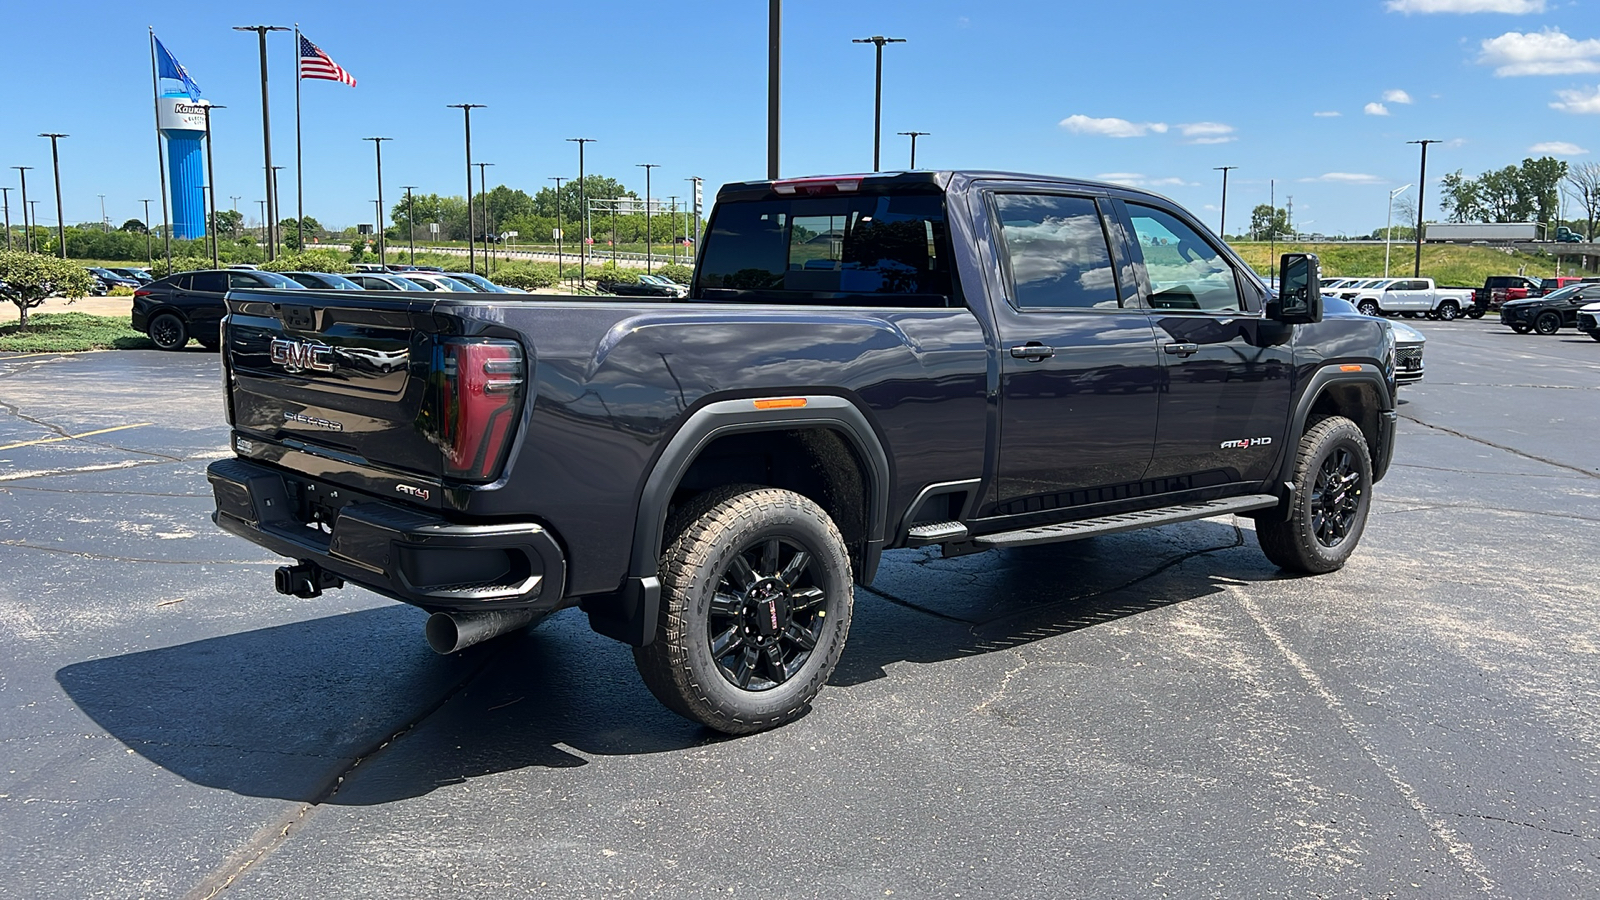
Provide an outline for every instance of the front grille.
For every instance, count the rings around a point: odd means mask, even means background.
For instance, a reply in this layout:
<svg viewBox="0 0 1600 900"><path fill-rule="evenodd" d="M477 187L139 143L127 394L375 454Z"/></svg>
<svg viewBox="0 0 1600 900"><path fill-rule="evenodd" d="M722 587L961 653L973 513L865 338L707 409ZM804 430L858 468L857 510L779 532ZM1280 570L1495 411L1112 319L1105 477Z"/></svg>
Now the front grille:
<svg viewBox="0 0 1600 900"><path fill-rule="evenodd" d="M1600 330L1600 322L1594 314L1586 313L1580 313L1577 318L1577 326L1579 330L1588 331Z"/></svg>
<svg viewBox="0 0 1600 900"><path fill-rule="evenodd" d="M1397 362L1402 362L1412 360L1421 360L1424 349L1422 345L1414 345L1412 346L1397 346L1396 351L1396 358Z"/></svg>

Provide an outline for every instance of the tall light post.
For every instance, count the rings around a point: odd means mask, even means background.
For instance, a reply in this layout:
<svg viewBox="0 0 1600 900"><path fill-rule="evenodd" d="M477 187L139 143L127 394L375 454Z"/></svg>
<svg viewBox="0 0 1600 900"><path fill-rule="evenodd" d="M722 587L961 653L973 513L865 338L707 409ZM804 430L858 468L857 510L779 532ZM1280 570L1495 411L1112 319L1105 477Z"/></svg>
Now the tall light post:
<svg viewBox="0 0 1600 900"><path fill-rule="evenodd" d="M6 250L11 251L12 245L11 222L9 216L9 186L0 186L0 198L3 198L4 214L4 221L6 240Z"/></svg>
<svg viewBox="0 0 1600 900"><path fill-rule="evenodd" d="M768 69L768 119L767 174L768 180L777 180L779 176L780 146L780 98L781 0L769 0Z"/></svg>
<svg viewBox="0 0 1600 900"><path fill-rule="evenodd" d="M883 48L885 44L905 42L905 39L890 38L879 35L861 39L853 39L852 43L876 45L876 63L873 172L880 171L881 129L881 97Z"/></svg>
<svg viewBox="0 0 1600 900"><path fill-rule="evenodd" d="M490 237L491 233L489 225L486 184L486 168L495 164L492 163L478 162L474 164L479 168L480 180L480 207L482 214L482 226L484 230L484 254L486 261L485 277L490 274L493 261Z"/></svg>
<svg viewBox="0 0 1600 900"><path fill-rule="evenodd" d="M235 213L238 212L237 207L242 195L230 195L232 202L232 208ZM234 224L233 236L236 240L239 236L239 232L240 222L236 217Z"/></svg>
<svg viewBox="0 0 1600 900"><path fill-rule="evenodd" d="M1392 216L1394 200L1413 185L1408 184L1389 192L1388 209L1385 232L1385 264L1384 275L1388 278L1390 269L1390 248L1392 236Z"/></svg>
<svg viewBox="0 0 1600 900"><path fill-rule="evenodd" d="M272 166L271 171L271 177L269 181L270 191L269 212L276 216L281 209L279 201L278 172L286 166ZM274 259L276 252L276 242L281 241L283 236L279 233L277 222L272 222L270 232L274 242L272 254Z"/></svg>
<svg viewBox="0 0 1600 900"><path fill-rule="evenodd" d="M378 252L380 265L387 265L384 231L384 213L382 183L381 154L381 143L393 139L386 137L367 137L362 140L373 141L376 158L377 195L378 211L377 224ZM301 250L305 250L302 244Z"/></svg>
<svg viewBox="0 0 1600 900"><path fill-rule="evenodd" d="M466 167L466 198L468 209L469 267L468 271L475 272L475 246L473 235L471 207L472 181L471 176L472 162L470 128L470 113L473 108L485 108L484 104L460 103L458 104L448 104L448 108L457 108L462 109L464 116Z"/></svg>
<svg viewBox="0 0 1600 900"><path fill-rule="evenodd" d="M62 133L42 133L38 136L49 138L52 146L52 158L54 174L57 212L58 249L60 258L66 259L67 255L64 234L63 206L61 192L58 147L58 139L70 136Z"/></svg>
<svg viewBox="0 0 1600 900"><path fill-rule="evenodd" d="M405 185L401 187L406 191L407 203L406 207L408 223L409 264L415 265L415 233L414 210L412 190L418 186L412 185Z"/></svg>
<svg viewBox="0 0 1600 900"><path fill-rule="evenodd" d="M647 186L645 210L646 220L646 243L647 273L653 271L651 217L652 203L650 182L652 169L659 166L659 164L635 164L646 170Z"/></svg>
<svg viewBox="0 0 1600 900"><path fill-rule="evenodd" d="M102 227L103 233L109 233L109 229L108 222L105 210L105 204L104 202L105 194L97 194L100 201L102 216Z"/></svg>
<svg viewBox="0 0 1600 900"><path fill-rule="evenodd" d="M290 31L288 27L263 25L235 26L233 30L255 32L258 37L263 126L264 162L266 181L267 211L266 209L268 260L275 258L276 248L275 230L278 210L274 167L272 163L266 34L275 31Z"/></svg>
<svg viewBox="0 0 1600 900"><path fill-rule="evenodd" d="M216 215L216 200L210 116L213 109L226 108L225 106L214 106L208 103L203 106L204 118L207 174L206 179L211 188L209 198L207 230L211 238L212 248L213 267L218 268L218 243Z"/></svg>
<svg viewBox="0 0 1600 900"><path fill-rule="evenodd" d="M266 200L257 200L258 208L260 213L262 226L262 235L259 243L265 243L266 233L265 224L266 210L265 208Z"/></svg>
<svg viewBox="0 0 1600 900"><path fill-rule="evenodd" d="M147 239L147 267L153 265L153 248L151 236L151 231L149 219L149 209L150 199L141 199L144 206L144 222ZM9 220L8 222L8 232L9 230Z"/></svg>
<svg viewBox="0 0 1600 900"><path fill-rule="evenodd" d="M678 225L677 214L677 195L669 195L669 201L670 219L672 226L672 236L671 240L672 256L672 264L676 265L678 261L677 256L677 249L678 245L677 236Z"/></svg>
<svg viewBox="0 0 1600 900"><path fill-rule="evenodd" d="M562 227L563 223L560 192L561 188L561 182L568 179L564 177L551 177L547 179L556 182L555 193L555 207L557 223L555 237L557 245L558 265L558 281L563 279ZM613 229L613 247L615 243L615 229Z"/></svg>
<svg viewBox="0 0 1600 900"><path fill-rule="evenodd" d="M580 173L578 181L580 196L580 286L586 286L586 265L588 230L587 226L588 214L584 168L584 151L586 143L595 142L595 139L585 138L571 138L566 141L578 143L579 157L579 169Z"/></svg>
<svg viewBox="0 0 1600 900"><path fill-rule="evenodd" d="M900 135L910 137L910 163L909 167L912 171L916 169L916 145L918 136L928 136L930 132L912 131L906 132L899 132Z"/></svg>
<svg viewBox="0 0 1600 900"><path fill-rule="evenodd" d="M1225 229L1226 217L1227 191L1228 173L1233 170L1239 167L1235 166L1220 166L1213 169L1222 172L1222 193L1221 210L1218 236L1226 240L1226 233Z"/></svg>
<svg viewBox="0 0 1600 900"><path fill-rule="evenodd" d="M1417 220L1415 238L1415 254L1413 278L1420 277L1420 261L1422 245L1426 170L1427 149L1429 144L1441 143L1441 140L1429 140L1407 141L1408 144L1421 145L1421 166L1418 184Z"/></svg>
<svg viewBox="0 0 1600 900"><path fill-rule="evenodd" d="M24 251L33 252L32 235L30 221L30 209L26 191L26 171L34 168L30 166L12 166L19 171L21 183L21 196L25 244Z"/></svg>

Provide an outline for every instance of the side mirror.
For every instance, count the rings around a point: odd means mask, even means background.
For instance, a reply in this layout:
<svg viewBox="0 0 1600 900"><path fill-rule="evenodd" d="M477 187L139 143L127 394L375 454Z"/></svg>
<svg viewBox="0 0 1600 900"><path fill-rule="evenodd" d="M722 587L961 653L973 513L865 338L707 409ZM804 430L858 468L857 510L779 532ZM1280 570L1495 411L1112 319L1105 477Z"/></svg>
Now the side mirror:
<svg viewBox="0 0 1600 900"><path fill-rule="evenodd" d="M1322 318L1322 298L1320 290L1320 268L1319 259L1315 254L1299 253L1282 254L1279 271L1279 290L1277 296L1267 307L1268 318L1287 324L1306 324L1320 322Z"/></svg>

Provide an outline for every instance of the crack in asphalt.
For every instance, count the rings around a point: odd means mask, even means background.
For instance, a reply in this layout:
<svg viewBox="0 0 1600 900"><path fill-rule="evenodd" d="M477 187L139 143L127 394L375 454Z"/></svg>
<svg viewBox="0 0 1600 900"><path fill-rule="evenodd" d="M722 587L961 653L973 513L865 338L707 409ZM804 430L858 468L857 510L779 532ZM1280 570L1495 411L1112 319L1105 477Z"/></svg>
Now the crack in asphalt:
<svg viewBox="0 0 1600 900"><path fill-rule="evenodd" d="M1531 829L1546 833L1575 837L1585 840L1595 840L1589 836L1575 832L1562 830L1506 818L1476 813L1454 813L1458 818L1469 819L1476 819L1514 825Z"/></svg>
<svg viewBox="0 0 1600 900"><path fill-rule="evenodd" d="M185 900L211 900L228 889L254 866L272 854L303 828L318 809L332 801L348 778L362 765L415 730L478 679L509 648L492 643L476 665L468 669L456 683L399 729L383 739L372 742L345 766L329 774L312 800L295 804L276 819L269 822L220 866L184 894Z"/></svg>
<svg viewBox="0 0 1600 900"><path fill-rule="evenodd" d="M1438 503L1415 506L1408 506L1402 509L1380 510L1373 510L1372 515L1388 515L1444 509L1507 513L1532 516L1551 517L1579 521L1600 523L1600 517L1594 517L1540 510L1525 510L1506 507L1462 504Z"/></svg>
<svg viewBox="0 0 1600 900"><path fill-rule="evenodd" d="M1529 473L1511 473L1425 465L1413 463L1404 463L1396 462L1391 464L1391 469L1400 468L1409 468L1465 475L1484 475L1509 478L1570 478L1570 475Z"/></svg>
<svg viewBox="0 0 1600 900"><path fill-rule="evenodd" d="M1415 417L1402 414L1400 417L1424 427L1487 446L1524 458L1581 474L1591 478L1600 479L1600 473L1525 452L1509 446L1497 443L1459 431L1442 426L1429 423Z"/></svg>

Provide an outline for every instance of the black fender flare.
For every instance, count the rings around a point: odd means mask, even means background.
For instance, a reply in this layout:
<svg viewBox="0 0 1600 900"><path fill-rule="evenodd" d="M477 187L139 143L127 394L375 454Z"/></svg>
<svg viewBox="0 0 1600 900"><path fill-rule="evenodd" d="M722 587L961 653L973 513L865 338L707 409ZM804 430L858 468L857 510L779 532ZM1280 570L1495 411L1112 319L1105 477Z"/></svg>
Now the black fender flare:
<svg viewBox="0 0 1600 900"><path fill-rule="evenodd" d="M1392 459L1397 421L1395 398L1388 379L1380 367L1366 362L1352 369L1352 364L1327 364L1313 373L1299 397L1289 423L1284 452L1280 460L1277 481L1282 487L1283 501L1278 508L1286 518L1293 502L1292 483L1287 480L1292 473L1299 442L1305 431L1306 423L1317 400L1328 386L1350 384L1370 386L1379 400L1377 445L1373 460L1374 480L1382 480Z"/></svg>
<svg viewBox="0 0 1600 900"><path fill-rule="evenodd" d="M591 610L591 624L598 632L638 647L654 641L660 601L659 560L670 503L680 481L701 451L713 441L728 434L826 427L841 432L866 466L867 506L867 536L858 583L870 583L884 546L892 468L883 444L865 413L849 399L833 395L785 395L771 398L747 398L712 402L692 412L663 446L643 484L638 500L628 574L608 611L592 601L584 605ZM784 405L764 408L757 403L766 400L781 401Z"/></svg>

